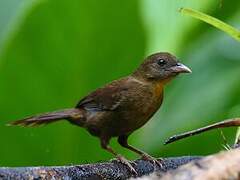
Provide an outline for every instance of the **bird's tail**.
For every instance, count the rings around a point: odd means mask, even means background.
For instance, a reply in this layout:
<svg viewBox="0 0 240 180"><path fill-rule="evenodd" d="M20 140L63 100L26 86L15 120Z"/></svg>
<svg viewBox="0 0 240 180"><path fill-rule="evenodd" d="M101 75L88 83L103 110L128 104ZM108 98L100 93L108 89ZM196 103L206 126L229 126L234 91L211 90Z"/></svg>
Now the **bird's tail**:
<svg viewBox="0 0 240 180"><path fill-rule="evenodd" d="M8 125L12 125L29 126L37 126L45 124L47 124L61 120L63 120L64 119L73 121L74 120L79 121L77 120L81 121L82 116L82 112L78 109L73 108L71 109L66 109L53 112L52 112L41 114L34 116L28 117L24 119L20 120L14 121L8 124Z"/></svg>

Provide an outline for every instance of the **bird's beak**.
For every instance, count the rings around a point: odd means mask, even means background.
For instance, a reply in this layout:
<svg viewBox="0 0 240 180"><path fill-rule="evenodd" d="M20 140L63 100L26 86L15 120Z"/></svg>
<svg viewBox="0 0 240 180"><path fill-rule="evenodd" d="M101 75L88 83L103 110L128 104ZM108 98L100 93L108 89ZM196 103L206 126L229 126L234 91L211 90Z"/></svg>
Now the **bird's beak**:
<svg viewBox="0 0 240 180"><path fill-rule="evenodd" d="M172 72L179 73L192 73L191 69L184 65L185 64L177 63L178 64L170 68Z"/></svg>

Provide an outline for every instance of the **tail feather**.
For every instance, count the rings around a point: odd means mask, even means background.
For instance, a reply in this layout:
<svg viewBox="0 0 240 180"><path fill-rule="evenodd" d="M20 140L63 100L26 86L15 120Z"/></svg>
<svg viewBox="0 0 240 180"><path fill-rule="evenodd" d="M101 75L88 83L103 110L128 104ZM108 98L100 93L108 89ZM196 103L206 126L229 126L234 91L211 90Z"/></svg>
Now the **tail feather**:
<svg viewBox="0 0 240 180"><path fill-rule="evenodd" d="M33 126L37 126L51 123L57 121L65 119L71 119L75 117L79 117L81 115L79 109L66 109L64 110L63 110L52 112L41 114L34 116L28 117L24 119L19 120L11 122L9 125L30 126L33 127Z"/></svg>

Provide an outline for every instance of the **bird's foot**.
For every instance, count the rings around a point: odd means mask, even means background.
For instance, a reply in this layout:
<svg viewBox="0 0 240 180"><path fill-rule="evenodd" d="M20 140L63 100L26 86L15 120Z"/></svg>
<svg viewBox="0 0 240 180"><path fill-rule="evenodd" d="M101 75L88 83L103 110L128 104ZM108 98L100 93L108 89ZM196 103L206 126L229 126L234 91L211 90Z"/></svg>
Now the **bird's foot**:
<svg viewBox="0 0 240 180"><path fill-rule="evenodd" d="M153 166L158 165L161 169L162 167L162 159L157 159L145 153L144 153L141 158L141 159L149 161L155 165Z"/></svg>
<svg viewBox="0 0 240 180"><path fill-rule="evenodd" d="M137 164L135 162L127 160L126 158L121 155L117 155L116 157L118 161L126 166L128 166L126 167L130 170L129 171L135 175L137 175L138 174L134 167L132 165L133 163L136 167Z"/></svg>

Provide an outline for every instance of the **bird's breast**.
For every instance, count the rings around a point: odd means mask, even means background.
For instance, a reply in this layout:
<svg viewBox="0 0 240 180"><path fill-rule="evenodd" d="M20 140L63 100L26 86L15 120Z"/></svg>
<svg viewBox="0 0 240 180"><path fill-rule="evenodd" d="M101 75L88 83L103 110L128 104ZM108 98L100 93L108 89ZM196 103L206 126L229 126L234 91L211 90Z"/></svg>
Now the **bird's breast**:
<svg viewBox="0 0 240 180"><path fill-rule="evenodd" d="M159 108L161 105L163 97L163 86L159 84L154 85L146 87L140 87L136 90L132 96L128 98L128 101L132 101L131 102L127 109L124 110L124 127L128 129L128 131L132 131L142 126L147 122L150 120L150 119L155 113Z"/></svg>
<svg viewBox="0 0 240 180"><path fill-rule="evenodd" d="M152 87L151 94L151 96L147 98L149 99L145 99L145 108L146 114L145 112L146 117L150 119L153 115L159 108L161 105L163 98L163 85L159 83L158 84L154 84Z"/></svg>
<svg viewBox="0 0 240 180"><path fill-rule="evenodd" d="M103 120L97 120L98 124L100 121L102 129L112 136L117 136L130 133L137 129L146 124L159 108L162 102L163 92L163 86L160 84L154 84L140 83L136 82L135 84L131 84L127 91L122 91L121 98L121 102L120 100L118 107L114 111L104 112ZM109 113L109 116L105 117L106 113Z"/></svg>
<svg viewBox="0 0 240 180"><path fill-rule="evenodd" d="M156 99L160 98L161 99L163 95L163 84L161 83L156 83L153 87L153 92L154 98L158 98Z"/></svg>

